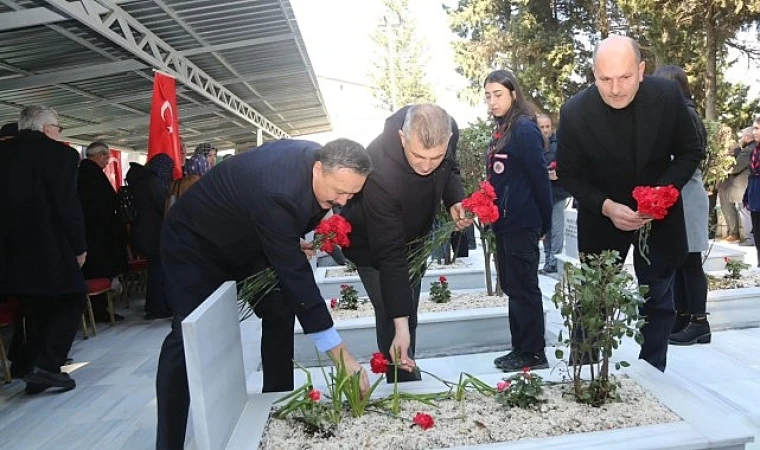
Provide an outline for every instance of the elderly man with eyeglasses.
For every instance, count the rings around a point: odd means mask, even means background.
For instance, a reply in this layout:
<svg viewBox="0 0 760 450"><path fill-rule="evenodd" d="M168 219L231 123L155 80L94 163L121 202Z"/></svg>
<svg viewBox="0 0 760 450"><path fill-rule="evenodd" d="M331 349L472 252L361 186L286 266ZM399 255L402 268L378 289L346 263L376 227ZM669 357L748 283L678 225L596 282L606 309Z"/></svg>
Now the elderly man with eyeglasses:
<svg viewBox="0 0 760 450"><path fill-rule="evenodd" d="M12 139L0 142L0 207L4 217L0 224L0 296L15 296L20 302L25 319L27 341L34 367L25 377L27 393L38 393L50 388L69 390L75 387L75 381L60 369L70 349L84 307L86 287L81 268L87 256L84 222L77 189L77 171L79 156L75 150L59 141L62 128L53 109L42 106L28 106L22 110L19 121L19 134Z"/></svg>

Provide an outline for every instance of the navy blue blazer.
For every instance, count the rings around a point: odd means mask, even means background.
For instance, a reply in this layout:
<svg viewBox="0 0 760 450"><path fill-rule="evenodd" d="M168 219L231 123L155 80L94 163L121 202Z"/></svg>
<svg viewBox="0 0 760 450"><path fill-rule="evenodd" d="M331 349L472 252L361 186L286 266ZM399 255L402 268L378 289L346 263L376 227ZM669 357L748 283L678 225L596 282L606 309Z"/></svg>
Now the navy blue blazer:
<svg viewBox="0 0 760 450"><path fill-rule="evenodd" d="M175 314L187 315L226 280L241 280L266 267L273 267L280 280L280 286L286 298L293 302L298 319L307 334L331 328L333 322L315 281L311 267L300 247L300 237L312 230L327 212L321 208L314 195L312 187L312 169L318 144L310 141L292 140L279 140L230 158L216 165L186 192L169 211L161 235L161 256L164 267L168 300Z"/></svg>

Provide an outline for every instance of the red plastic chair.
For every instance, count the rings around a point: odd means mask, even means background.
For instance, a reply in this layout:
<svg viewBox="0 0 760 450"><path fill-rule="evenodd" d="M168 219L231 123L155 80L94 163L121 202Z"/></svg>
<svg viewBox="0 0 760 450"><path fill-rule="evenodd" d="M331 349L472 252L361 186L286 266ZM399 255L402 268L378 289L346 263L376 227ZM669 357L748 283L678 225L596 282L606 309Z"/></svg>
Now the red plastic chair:
<svg viewBox="0 0 760 450"><path fill-rule="evenodd" d="M111 280L107 278L99 278L86 280L87 286L87 300L85 313L89 316L90 321L93 331L93 336L97 335L96 323L90 297L102 294L106 294L106 296L110 321L113 326L116 323L114 313L113 302L111 296L112 289L111 286ZM88 336L86 321L84 315L83 316L83 331L86 339Z"/></svg>

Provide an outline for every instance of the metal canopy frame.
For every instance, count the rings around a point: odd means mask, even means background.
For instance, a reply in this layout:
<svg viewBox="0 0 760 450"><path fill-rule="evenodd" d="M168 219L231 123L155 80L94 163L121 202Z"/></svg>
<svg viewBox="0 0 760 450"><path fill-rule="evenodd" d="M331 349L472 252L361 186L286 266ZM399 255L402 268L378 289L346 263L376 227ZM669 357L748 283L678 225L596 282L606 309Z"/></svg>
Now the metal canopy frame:
<svg viewBox="0 0 760 450"><path fill-rule="evenodd" d="M238 148L263 141L331 130L330 121L294 16L288 0L0 0L0 103L0 123L15 121L20 109L29 104L44 104L55 107L65 128L64 137L76 141L102 140L115 147L145 151L151 96L152 70L159 70L176 77L181 134L190 149L198 143L207 141Z"/></svg>

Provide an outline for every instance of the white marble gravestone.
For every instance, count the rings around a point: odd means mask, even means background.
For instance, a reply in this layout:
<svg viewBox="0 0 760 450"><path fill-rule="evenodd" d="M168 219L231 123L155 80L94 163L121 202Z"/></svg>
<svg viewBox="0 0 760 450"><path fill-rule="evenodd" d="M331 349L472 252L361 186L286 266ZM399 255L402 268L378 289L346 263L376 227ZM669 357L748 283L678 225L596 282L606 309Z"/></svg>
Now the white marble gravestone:
<svg viewBox="0 0 760 450"><path fill-rule="evenodd" d="M237 305L237 295L235 282L229 281L222 285L182 322L182 328L191 403L190 408L193 426L195 447L202 450L226 449L248 400L243 361L243 355Z"/></svg>
<svg viewBox="0 0 760 450"><path fill-rule="evenodd" d="M563 254L571 258L578 259L577 224L577 210L573 209L566 209L564 213L565 215L564 238Z"/></svg>

